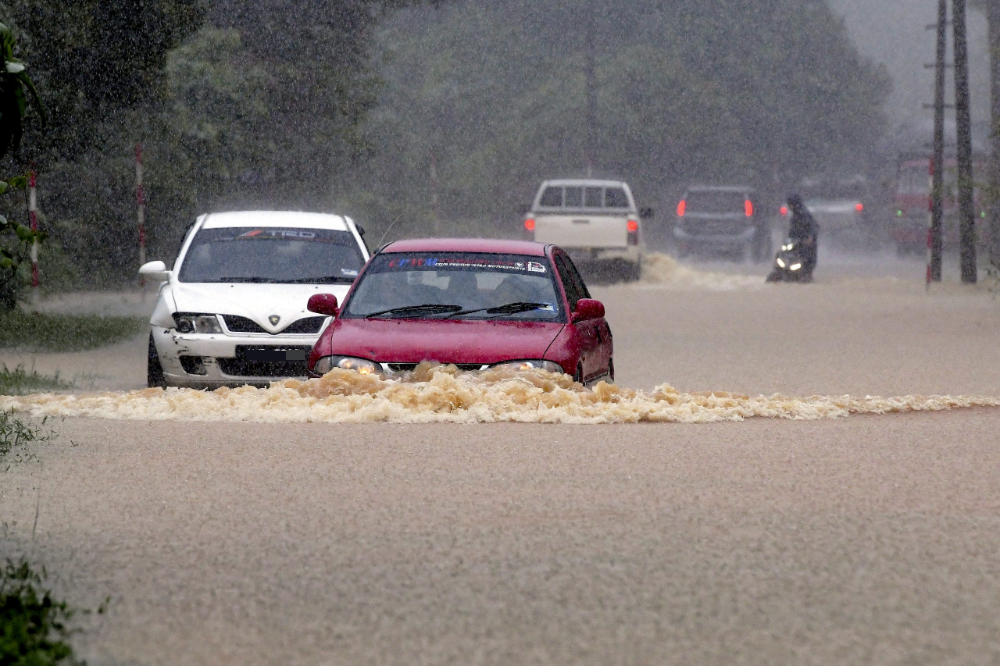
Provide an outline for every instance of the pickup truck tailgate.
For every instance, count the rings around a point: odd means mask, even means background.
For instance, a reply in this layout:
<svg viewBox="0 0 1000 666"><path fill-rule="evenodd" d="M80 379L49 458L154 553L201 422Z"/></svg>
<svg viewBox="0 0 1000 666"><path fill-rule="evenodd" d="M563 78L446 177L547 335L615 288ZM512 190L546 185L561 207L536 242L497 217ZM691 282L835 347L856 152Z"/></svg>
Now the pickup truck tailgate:
<svg viewBox="0 0 1000 666"><path fill-rule="evenodd" d="M607 248L627 246L627 217L621 216L589 215L584 213L577 215L536 215L534 237L537 242L555 244L564 248Z"/></svg>

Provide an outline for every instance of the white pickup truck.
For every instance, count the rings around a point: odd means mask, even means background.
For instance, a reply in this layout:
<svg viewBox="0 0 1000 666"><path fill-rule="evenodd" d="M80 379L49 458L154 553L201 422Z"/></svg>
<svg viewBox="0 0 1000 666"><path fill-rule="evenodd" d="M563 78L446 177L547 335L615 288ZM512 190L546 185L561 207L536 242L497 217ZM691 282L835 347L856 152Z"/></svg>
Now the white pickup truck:
<svg viewBox="0 0 1000 666"><path fill-rule="evenodd" d="M642 237L639 212L629 186L621 181L583 179L566 179L543 182L525 219L524 226L528 238L538 242L555 244L567 252L578 266L606 265L628 282L640 278L645 245ZM643 218L650 217L651 211L644 211Z"/></svg>

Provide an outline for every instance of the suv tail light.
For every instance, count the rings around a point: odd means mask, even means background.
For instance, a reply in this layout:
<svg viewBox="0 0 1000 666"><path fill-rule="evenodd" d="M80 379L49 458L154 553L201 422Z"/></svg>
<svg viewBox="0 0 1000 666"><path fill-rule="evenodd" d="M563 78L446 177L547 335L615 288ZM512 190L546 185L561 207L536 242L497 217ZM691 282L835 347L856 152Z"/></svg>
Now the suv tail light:
<svg viewBox="0 0 1000 666"><path fill-rule="evenodd" d="M626 226L627 230L627 244L633 246L639 245L639 224L637 220L629 219Z"/></svg>
<svg viewBox="0 0 1000 666"><path fill-rule="evenodd" d="M779 210L779 214L782 216L787 216L788 212L788 207L786 206L781 206Z"/></svg>
<svg viewBox="0 0 1000 666"><path fill-rule="evenodd" d="M864 208L863 204L859 202L855 205L855 209L857 213L863 212Z"/></svg>
<svg viewBox="0 0 1000 666"><path fill-rule="evenodd" d="M686 210L686 200L681 200L678 205L677 210L677 215L680 217L684 217Z"/></svg>
<svg viewBox="0 0 1000 666"><path fill-rule="evenodd" d="M746 217L752 217L754 212L752 203L749 199L744 201L744 208Z"/></svg>

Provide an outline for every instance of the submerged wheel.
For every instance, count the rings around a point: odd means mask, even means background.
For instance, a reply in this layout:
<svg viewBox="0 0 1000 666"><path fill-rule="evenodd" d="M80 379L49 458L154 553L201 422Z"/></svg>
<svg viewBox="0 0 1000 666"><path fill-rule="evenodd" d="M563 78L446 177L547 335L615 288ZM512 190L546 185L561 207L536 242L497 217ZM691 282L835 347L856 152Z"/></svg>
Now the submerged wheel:
<svg viewBox="0 0 1000 666"><path fill-rule="evenodd" d="M148 343L147 368L147 383L148 387L153 388L157 387L162 388L166 387L162 366L159 360L157 350L154 342L152 333L150 333Z"/></svg>
<svg viewBox="0 0 1000 666"><path fill-rule="evenodd" d="M583 383L583 375L582 364L578 364L575 372L573 376L573 381L577 383Z"/></svg>

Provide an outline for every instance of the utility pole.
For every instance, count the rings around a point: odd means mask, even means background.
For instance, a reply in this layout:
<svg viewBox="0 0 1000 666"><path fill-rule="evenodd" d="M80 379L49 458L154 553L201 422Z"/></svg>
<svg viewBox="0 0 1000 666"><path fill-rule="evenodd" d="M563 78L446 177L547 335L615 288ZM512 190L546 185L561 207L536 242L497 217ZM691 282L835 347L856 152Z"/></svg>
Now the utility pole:
<svg viewBox="0 0 1000 666"><path fill-rule="evenodd" d="M989 204L989 263L996 269L1000 269L1000 2L993 0L987 2L984 9L987 15L991 66L991 108L992 152L989 179L990 183L988 200Z"/></svg>
<svg viewBox="0 0 1000 666"><path fill-rule="evenodd" d="M587 136L586 158L587 166L587 176L592 178L594 167L594 155L596 144L596 97L597 89L595 67L596 32L593 2L587 11L586 26L585 65L586 87L586 114Z"/></svg>
<svg viewBox="0 0 1000 666"><path fill-rule="evenodd" d="M939 0L938 12L935 72L935 83L933 157L931 165L932 186L931 215L928 244L929 256L927 282L940 282L942 278L942 239L944 168L945 81L947 32L947 0Z"/></svg>
<svg viewBox="0 0 1000 666"><path fill-rule="evenodd" d="M960 237L961 277L963 283L977 283L976 237L973 186L970 103L966 25L966 0L953 0L953 38L955 81L955 95L957 143L959 224Z"/></svg>

